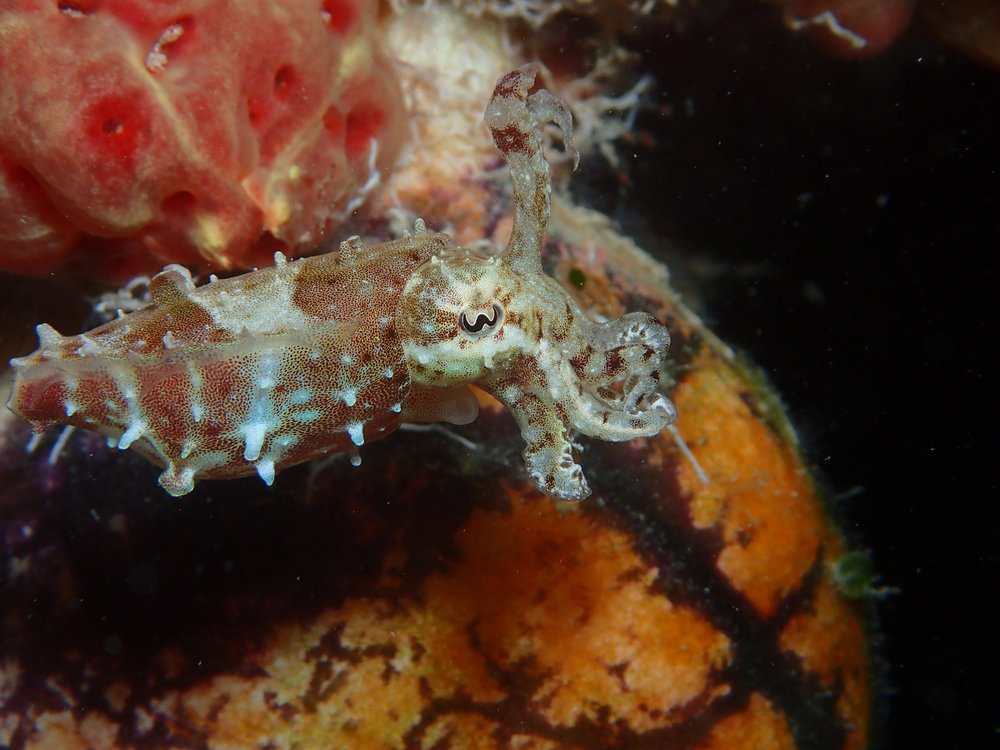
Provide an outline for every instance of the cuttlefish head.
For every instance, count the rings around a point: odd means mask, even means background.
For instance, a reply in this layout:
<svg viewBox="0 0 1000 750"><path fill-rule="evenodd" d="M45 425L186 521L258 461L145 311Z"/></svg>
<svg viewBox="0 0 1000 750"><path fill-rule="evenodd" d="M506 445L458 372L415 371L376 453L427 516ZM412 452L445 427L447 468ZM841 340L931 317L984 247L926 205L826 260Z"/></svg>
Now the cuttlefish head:
<svg viewBox="0 0 1000 750"><path fill-rule="evenodd" d="M406 285L397 310L396 323L412 378L416 382L433 386L446 386L479 382L523 351L526 345L523 326L526 303L523 282L497 257L486 257L457 248L453 253L435 257L415 272Z"/></svg>
<svg viewBox="0 0 1000 750"><path fill-rule="evenodd" d="M578 432L606 440L619 441L654 435L677 417L672 403L658 391L659 371L670 340L667 329L646 313L633 313L607 323L591 322L557 281L544 274L527 274L511 267L504 255L488 258L460 250L435 258L417 270L406 285L397 310L396 325L413 383L432 388L447 388L466 383L480 386L510 408L527 443L524 454L530 477L543 492L565 499L581 499L590 491L572 452L572 437Z"/></svg>

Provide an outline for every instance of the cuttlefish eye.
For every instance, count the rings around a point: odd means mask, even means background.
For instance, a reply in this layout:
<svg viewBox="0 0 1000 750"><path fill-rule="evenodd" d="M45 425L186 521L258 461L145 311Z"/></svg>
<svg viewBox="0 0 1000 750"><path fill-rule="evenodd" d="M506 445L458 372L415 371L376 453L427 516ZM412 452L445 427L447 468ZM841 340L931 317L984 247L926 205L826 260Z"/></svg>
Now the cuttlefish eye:
<svg viewBox="0 0 1000 750"><path fill-rule="evenodd" d="M471 339L477 339L491 335L500 329L504 320L504 308L495 300L492 304L492 314L482 310L463 310L459 315L459 327L466 336Z"/></svg>

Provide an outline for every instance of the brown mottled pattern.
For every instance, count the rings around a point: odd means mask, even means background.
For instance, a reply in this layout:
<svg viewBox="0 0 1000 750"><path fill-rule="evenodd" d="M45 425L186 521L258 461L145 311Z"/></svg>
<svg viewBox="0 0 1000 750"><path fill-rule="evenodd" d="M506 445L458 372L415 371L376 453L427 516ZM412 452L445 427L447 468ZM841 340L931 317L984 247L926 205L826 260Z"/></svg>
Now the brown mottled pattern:
<svg viewBox="0 0 1000 750"><path fill-rule="evenodd" d="M289 263L194 289L176 269L167 269L150 284L155 304L82 335L48 344L16 363L19 373L10 405L41 429L57 421L102 432L118 447L133 447L166 469L160 481L173 494L182 494L200 477L229 478L258 472L268 482L277 469L386 435L397 427L400 409L409 391L409 377L390 317L410 271L442 246L441 237L425 235L385 245L381 254L367 254L353 264L341 264L336 254ZM226 324L239 325L226 305L234 297L259 301L259 316L236 332L226 332ZM273 307L273 298L286 293L304 317L290 324Z"/></svg>
<svg viewBox="0 0 1000 750"><path fill-rule="evenodd" d="M604 370L607 375L612 376L616 376L622 373L625 368L625 362L620 353L616 350L612 350L605 353L605 359Z"/></svg>
<svg viewBox="0 0 1000 750"><path fill-rule="evenodd" d="M529 145L530 139L530 134L523 131L516 126L512 125L507 127L494 129L491 130L494 141L499 149L506 153L510 153L517 152L529 155L530 151Z"/></svg>

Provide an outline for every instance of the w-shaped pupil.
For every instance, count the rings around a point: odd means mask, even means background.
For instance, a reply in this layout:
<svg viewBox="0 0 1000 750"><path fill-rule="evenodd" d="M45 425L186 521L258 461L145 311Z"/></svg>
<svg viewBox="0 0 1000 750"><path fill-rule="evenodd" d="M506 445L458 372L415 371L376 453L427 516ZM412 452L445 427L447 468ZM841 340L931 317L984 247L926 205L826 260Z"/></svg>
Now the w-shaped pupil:
<svg viewBox="0 0 1000 750"><path fill-rule="evenodd" d="M476 317L475 322L470 323L468 317L467 313L463 312L461 316L461 323L463 328L470 333L479 333L485 328L492 328L498 322L500 311L496 303L493 303L493 313L492 318L485 313L480 312Z"/></svg>

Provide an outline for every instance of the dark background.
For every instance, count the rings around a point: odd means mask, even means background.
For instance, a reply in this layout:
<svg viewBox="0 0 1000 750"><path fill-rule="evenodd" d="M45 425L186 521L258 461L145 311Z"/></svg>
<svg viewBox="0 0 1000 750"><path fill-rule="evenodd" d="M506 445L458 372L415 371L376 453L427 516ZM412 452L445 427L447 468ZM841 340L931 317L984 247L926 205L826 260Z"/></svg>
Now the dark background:
<svg viewBox="0 0 1000 750"><path fill-rule="evenodd" d="M694 23L685 33L648 30L636 47L657 80L660 106L639 116L637 135L648 129L654 140L628 149L630 182L604 205L645 247L663 250L678 285L700 291L706 320L726 341L745 351L765 369L783 396L810 456L830 489L856 542L871 550L881 584L896 589L878 604L886 666L882 748L986 748L1000 744L996 607L1000 517L998 509L991 354L995 353L996 254L1000 246L1000 75L945 50L915 31L876 60L850 63L833 60L783 30L772 11L750 7L711 22Z"/></svg>

